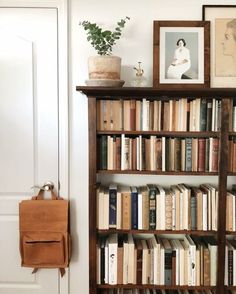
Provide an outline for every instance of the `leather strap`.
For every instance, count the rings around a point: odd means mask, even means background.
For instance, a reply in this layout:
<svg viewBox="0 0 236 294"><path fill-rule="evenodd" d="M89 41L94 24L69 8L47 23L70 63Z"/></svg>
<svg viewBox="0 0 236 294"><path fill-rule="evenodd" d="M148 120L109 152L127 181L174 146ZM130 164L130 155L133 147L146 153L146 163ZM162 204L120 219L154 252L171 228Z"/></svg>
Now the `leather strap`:
<svg viewBox="0 0 236 294"><path fill-rule="evenodd" d="M38 270L38 268L34 268L32 272L32 274L36 273Z"/></svg>
<svg viewBox="0 0 236 294"><path fill-rule="evenodd" d="M64 276L66 271L65 272L65 268L59 268L61 276L62 278Z"/></svg>
<svg viewBox="0 0 236 294"><path fill-rule="evenodd" d="M44 195L45 191L41 189L40 188L38 195L33 197L32 196L32 200L42 200L44 199ZM56 193L52 190L50 190L51 194L51 199L54 200L60 200L60 197L57 197Z"/></svg>

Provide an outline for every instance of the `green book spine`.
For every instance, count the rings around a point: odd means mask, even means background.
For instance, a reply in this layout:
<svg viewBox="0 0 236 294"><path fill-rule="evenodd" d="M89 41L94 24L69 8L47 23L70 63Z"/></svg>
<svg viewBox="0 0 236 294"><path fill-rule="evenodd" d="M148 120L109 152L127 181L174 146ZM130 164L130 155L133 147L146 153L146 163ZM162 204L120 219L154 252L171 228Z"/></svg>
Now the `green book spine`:
<svg viewBox="0 0 236 294"><path fill-rule="evenodd" d="M107 168L107 136L102 136L101 139L101 169L102 169L106 170Z"/></svg>
<svg viewBox="0 0 236 294"><path fill-rule="evenodd" d="M186 138L186 166L185 170L188 171L192 171L192 138Z"/></svg>

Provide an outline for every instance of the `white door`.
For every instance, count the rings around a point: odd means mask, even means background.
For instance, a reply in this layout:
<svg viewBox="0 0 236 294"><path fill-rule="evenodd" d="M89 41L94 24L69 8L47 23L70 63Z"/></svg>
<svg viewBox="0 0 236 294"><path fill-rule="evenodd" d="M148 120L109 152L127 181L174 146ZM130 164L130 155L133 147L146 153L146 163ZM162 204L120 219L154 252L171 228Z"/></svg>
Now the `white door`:
<svg viewBox="0 0 236 294"><path fill-rule="evenodd" d="M30 188L36 184L42 184L48 180L53 181L57 189L58 181L58 85L57 10L52 8L4 8L0 7L0 38L1 42L0 49L0 249L0 294L59 294L59 279L58 270L54 269L50 270L46 269L40 270L35 274L31 274L32 270L28 268L21 268L20 263L18 232L18 204L20 200L30 198L37 191Z"/></svg>

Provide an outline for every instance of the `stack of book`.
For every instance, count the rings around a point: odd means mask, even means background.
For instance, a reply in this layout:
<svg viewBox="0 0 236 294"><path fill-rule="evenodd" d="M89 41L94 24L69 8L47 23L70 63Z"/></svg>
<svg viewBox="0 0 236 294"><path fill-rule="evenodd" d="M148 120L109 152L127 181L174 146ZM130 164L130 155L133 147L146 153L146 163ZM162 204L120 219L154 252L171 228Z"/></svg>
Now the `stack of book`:
<svg viewBox="0 0 236 294"><path fill-rule="evenodd" d="M167 188L157 185L150 184L142 187L117 186L116 184L110 184L109 187L101 185L97 188L97 228L101 230L116 229L131 230L201 230L205 231L210 230L217 230L218 218L218 192L216 188L209 184L203 184L198 187L191 187L185 184L174 185Z"/></svg>
<svg viewBox="0 0 236 294"><path fill-rule="evenodd" d="M146 99L138 100L126 100L122 99L114 100L97 100L97 128L99 131L110 130L141 131L219 131L220 129L221 101L216 99L208 100L199 98L191 100L184 98L159 101L161 100L154 100L150 101Z"/></svg>
<svg viewBox="0 0 236 294"><path fill-rule="evenodd" d="M212 172L217 172L218 170L219 138L170 138L153 136L145 137L141 135L137 137L128 137L123 134L120 136L101 135L98 139L98 165L101 170L137 170L141 171L145 170L150 171L173 171L175 172L181 171Z"/></svg>
<svg viewBox="0 0 236 294"><path fill-rule="evenodd" d="M107 237L101 237L97 245L97 284L108 284L112 285L121 284L160 285L187 286L216 286L216 280L217 243L213 236L199 237L191 237L188 235L178 239L170 239L158 237L157 235L151 235L146 239L131 235L132 234L125 235L112 234Z"/></svg>

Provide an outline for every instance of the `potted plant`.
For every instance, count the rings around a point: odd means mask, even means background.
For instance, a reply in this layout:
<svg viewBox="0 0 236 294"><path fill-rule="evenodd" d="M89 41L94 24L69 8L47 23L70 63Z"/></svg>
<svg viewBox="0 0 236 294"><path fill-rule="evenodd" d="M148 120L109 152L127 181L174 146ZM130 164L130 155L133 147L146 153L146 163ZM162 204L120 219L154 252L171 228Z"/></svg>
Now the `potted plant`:
<svg viewBox="0 0 236 294"><path fill-rule="evenodd" d="M88 62L89 77L89 81L86 83L90 85L115 86L123 85L124 81L120 80L121 61L121 57L111 55L113 47L118 39L120 39L122 31L126 23L126 21L130 19L129 17L125 17L125 18L118 21L114 31L108 30L102 30L102 28L95 23L92 23L88 21L84 21L80 23L83 27L87 34L87 39L98 53L98 55L89 57Z"/></svg>

